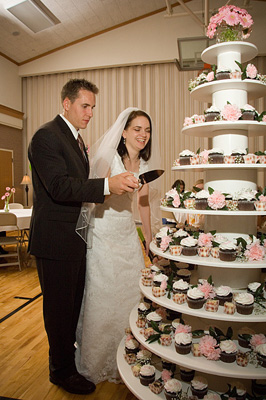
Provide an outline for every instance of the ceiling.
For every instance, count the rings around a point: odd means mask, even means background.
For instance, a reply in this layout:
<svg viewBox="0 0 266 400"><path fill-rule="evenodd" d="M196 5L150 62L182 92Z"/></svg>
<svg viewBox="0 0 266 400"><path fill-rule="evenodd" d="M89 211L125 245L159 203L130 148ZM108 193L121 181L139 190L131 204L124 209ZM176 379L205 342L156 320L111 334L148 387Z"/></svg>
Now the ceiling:
<svg viewBox="0 0 266 400"><path fill-rule="evenodd" d="M48 53L103 32L133 21L137 19L146 17L165 10L169 13L169 8L178 5L178 2L174 0L42 0L42 3L62 22L37 33L35 33L28 28L9 12L4 8L11 0L0 0L0 55L20 65ZM241 0L248 5L253 0ZM194 0L183 0L189 4L194 3ZM202 7L204 10L204 0L202 0ZM221 1L220 5L225 4L225 1Z"/></svg>

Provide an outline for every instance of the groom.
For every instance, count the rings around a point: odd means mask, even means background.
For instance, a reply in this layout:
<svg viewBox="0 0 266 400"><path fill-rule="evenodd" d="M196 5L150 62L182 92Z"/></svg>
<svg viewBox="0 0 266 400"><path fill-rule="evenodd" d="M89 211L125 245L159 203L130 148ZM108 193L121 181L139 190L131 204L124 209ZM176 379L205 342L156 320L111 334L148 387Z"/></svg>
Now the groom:
<svg viewBox="0 0 266 400"><path fill-rule="evenodd" d="M50 380L53 384L58 385L70 393L83 394L89 394L95 390L95 385L78 374L75 365L74 353L75 333L81 305L84 287L86 262L86 244L75 231L76 225L81 208L82 202L92 202L103 203L105 196L111 193L121 194L127 191L131 192L138 187L138 181L129 173L125 173L104 179L88 179L89 169L89 163L84 144L79 134L79 129L85 129L93 115L98 89L94 84L82 79L73 79L65 84L61 93L63 112L53 120L40 127L34 135L29 146L28 155L32 169L32 177L34 193L29 243L29 252L36 257L38 273L43 295L43 308L44 322L49 344L49 358Z"/></svg>

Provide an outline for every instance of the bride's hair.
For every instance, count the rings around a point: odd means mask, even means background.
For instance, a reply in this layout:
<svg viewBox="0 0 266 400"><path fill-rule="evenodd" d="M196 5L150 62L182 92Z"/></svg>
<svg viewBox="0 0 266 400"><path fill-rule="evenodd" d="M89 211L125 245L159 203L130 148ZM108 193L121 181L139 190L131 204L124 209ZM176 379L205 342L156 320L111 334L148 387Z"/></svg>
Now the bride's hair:
<svg viewBox="0 0 266 400"><path fill-rule="evenodd" d="M132 121L137 117L142 116L148 119L150 126L150 139L146 145L144 149L141 150L139 154L139 158L141 158L145 161L149 160L151 156L151 151L152 131L152 124L150 116L145 112L141 110L135 110L130 113L126 123L124 129L125 130L129 127ZM129 154L128 153L124 140L123 136L122 135L119 144L117 148L118 153L122 159L124 157Z"/></svg>

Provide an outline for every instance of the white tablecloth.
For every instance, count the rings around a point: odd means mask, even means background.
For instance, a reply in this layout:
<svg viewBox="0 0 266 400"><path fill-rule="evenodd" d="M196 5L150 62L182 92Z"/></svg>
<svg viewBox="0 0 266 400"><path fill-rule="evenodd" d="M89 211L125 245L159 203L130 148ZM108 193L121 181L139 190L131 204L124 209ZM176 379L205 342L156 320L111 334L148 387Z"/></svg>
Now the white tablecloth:
<svg viewBox="0 0 266 400"><path fill-rule="evenodd" d="M20 230L27 229L29 229L30 225L30 222L32 213L32 209L11 209L10 212L11 213L15 214L17 217L17 225ZM2 231L6 231L10 230L10 227L0 227L1 232ZM4 210L0 210L0 213L4 213Z"/></svg>

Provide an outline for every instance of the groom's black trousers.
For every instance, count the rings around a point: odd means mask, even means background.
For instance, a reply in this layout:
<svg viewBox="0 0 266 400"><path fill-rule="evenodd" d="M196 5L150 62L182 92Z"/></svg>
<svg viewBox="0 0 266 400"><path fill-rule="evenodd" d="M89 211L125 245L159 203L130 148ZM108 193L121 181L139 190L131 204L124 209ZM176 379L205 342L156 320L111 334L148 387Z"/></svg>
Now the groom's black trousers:
<svg viewBox="0 0 266 400"><path fill-rule="evenodd" d="M43 312L45 328L47 333L49 344L49 367L51 372L61 378L65 378L76 372L75 361L75 334L81 306L84 288L86 264L86 258L85 253L83 258L76 261L70 260L53 260L36 257L36 260L40 283L43 295Z"/></svg>

